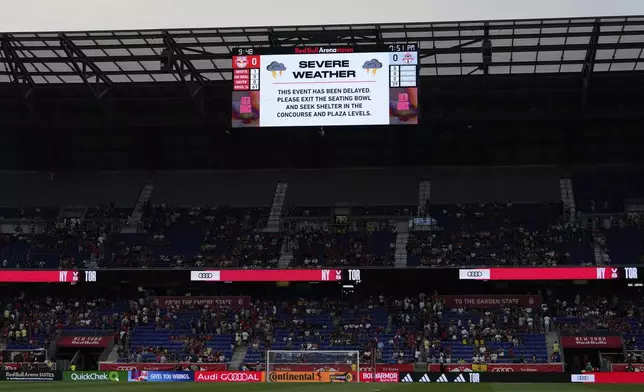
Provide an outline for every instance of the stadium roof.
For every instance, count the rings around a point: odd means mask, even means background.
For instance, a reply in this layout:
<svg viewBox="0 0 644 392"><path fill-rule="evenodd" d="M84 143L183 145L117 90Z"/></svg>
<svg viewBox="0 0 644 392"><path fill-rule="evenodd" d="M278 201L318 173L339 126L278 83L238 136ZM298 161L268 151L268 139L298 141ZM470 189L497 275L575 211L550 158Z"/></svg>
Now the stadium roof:
<svg viewBox="0 0 644 392"><path fill-rule="evenodd" d="M31 85L71 83L99 84L153 82L199 82L231 80L231 49L235 47L260 47L306 45L354 45L416 42L420 44L421 76L432 76L494 74L575 73L585 75L594 72L644 71L643 55L644 45L644 16L595 18L404 24L246 28L55 33L30 33L0 34L0 83L27 83ZM485 42L492 43L492 59L484 59L483 48ZM171 68L162 69L161 60L170 58Z"/></svg>

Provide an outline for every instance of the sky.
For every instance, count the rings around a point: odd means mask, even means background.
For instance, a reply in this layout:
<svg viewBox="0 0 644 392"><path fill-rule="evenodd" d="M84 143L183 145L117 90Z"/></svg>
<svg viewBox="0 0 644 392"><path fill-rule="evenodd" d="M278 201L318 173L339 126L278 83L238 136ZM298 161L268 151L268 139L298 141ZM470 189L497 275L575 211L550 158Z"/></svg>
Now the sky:
<svg viewBox="0 0 644 392"><path fill-rule="evenodd" d="M0 32L25 32L152 29L314 25L453 21L604 16L644 15L644 0L439 0L324 0L320 1L304 0L235 0L231 1L219 0L0 0Z"/></svg>

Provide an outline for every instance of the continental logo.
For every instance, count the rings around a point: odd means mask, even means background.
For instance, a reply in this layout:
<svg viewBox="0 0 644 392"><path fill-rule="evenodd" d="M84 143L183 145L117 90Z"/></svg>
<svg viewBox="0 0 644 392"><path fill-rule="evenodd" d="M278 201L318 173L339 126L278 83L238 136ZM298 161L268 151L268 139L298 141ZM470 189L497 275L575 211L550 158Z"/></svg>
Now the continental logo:
<svg viewBox="0 0 644 392"><path fill-rule="evenodd" d="M353 381L353 376L351 373L343 372L325 372L321 371L307 372L278 372L269 373L269 382L284 383L288 382L297 383L347 383Z"/></svg>
<svg viewBox="0 0 644 392"><path fill-rule="evenodd" d="M331 382L330 372L269 372L269 381L279 383L318 383Z"/></svg>

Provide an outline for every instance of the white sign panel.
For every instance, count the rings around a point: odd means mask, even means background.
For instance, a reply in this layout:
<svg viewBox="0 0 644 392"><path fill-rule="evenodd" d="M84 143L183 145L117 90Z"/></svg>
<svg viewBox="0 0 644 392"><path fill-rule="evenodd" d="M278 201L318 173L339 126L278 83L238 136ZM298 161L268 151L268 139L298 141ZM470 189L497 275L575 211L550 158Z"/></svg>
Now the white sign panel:
<svg viewBox="0 0 644 392"><path fill-rule="evenodd" d="M304 126L359 125L382 125L390 123L389 110L389 53L332 53L328 54L294 55L262 55L261 60L260 89L260 127Z"/></svg>

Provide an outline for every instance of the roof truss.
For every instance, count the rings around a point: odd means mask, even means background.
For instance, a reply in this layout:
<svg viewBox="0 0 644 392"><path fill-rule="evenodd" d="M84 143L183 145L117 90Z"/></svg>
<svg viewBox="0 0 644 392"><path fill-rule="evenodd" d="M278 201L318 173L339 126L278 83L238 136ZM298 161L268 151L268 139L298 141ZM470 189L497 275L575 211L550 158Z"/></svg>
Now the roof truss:
<svg viewBox="0 0 644 392"><path fill-rule="evenodd" d="M420 46L421 76L552 73L578 73L589 87L592 72L636 71L644 69L644 16L546 20L531 20L347 26L321 26L218 29L52 33L20 33L2 35L2 57L0 63L0 82L35 84L58 83L85 83L100 104L112 83L145 82L182 82L197 105L200 88L207 81L231 80L231 49L235 47L267 47L305 45L355 45L418 42ZM492 47L491 61L485 62L483 58L483 46L488 39ZM164 67L161 62L170 55L173 67Z"/></svg>

